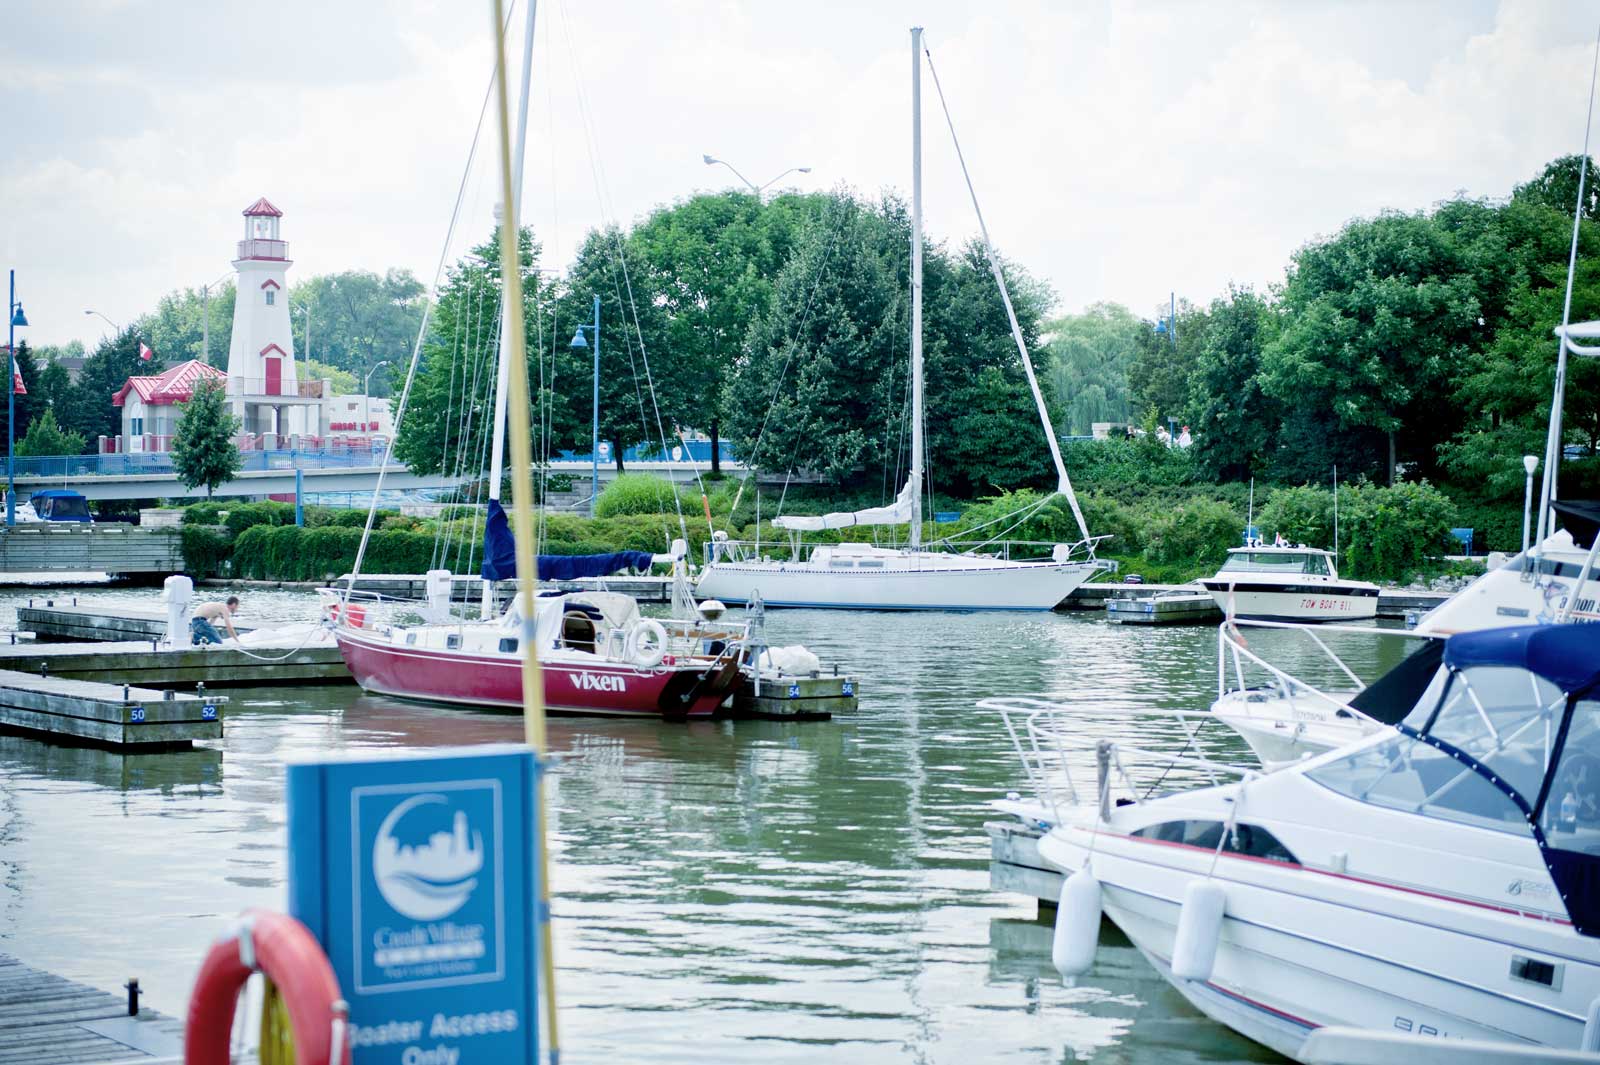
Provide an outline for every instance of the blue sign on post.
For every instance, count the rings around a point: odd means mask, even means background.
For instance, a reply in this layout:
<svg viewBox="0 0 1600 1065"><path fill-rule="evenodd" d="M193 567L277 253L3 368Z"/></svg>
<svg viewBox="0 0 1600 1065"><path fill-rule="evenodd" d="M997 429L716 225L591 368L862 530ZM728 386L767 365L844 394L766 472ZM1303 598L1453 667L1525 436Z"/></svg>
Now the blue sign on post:
<svg viewBox="0 0 1600 1065"><path fill-rule="evenodd" d="M458 1065L537 1060L537 893L531 836L535 824L534 785L540 768L528 748L481 747L398 759L331 761L291 765L288 774L290 912L307 925L326 950L349 1006L353 1065Z"/></svg>

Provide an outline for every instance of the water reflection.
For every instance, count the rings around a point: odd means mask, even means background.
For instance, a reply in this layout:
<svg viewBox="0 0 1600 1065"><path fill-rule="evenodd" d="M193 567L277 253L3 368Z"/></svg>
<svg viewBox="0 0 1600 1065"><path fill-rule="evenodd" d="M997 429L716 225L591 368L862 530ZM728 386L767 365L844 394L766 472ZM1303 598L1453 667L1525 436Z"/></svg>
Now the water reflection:
<svg viewBox="0 0 1600 1065"><path fill-rule="evenodd" d="M987 892L987 802L1022 784L1022 775L1000 721L973 705L988 694L1042 693L1090 708L1203 707L1215 693L1215 630L1118 628L1090 615L848 615L798 611L769 614L771 643L801 643L863 676L861 710L828 723L551 720L551 797L559 976L568 1058L578 1062L886 1062L1234 1061L1270 1058L1193 1012L1109 929L1093 975L1067 989L1049 968L1048 927L1032 921L1033 903ZM335 686L234 691L218 750L127 758L0 739L0 942L31 962L107 988L137 973L154 1008L181 1014L193 968L224 919L248 905L284 906L284 763L330 753L518 741L523 727L517 716L419 706ZM1170 724L1129 720L1102 727L1172 745ZM275 592L272 610L315 609L310 596ZM1359 667L1376 670L1379 653L1351 637Z"/></svg>

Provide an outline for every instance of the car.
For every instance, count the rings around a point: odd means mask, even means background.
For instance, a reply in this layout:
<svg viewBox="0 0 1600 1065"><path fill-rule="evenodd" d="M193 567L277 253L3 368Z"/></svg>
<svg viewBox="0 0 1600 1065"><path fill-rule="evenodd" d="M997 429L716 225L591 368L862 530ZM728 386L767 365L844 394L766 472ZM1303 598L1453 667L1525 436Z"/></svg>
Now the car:
<svg viewBox="0 0 1600 1065"><path fill-rule="evenodd" d="M1144 579L1142 575L1136 573L1132 573L1125 576L1122 583L1127 584L1140 584L1144 583Z"/></svg>

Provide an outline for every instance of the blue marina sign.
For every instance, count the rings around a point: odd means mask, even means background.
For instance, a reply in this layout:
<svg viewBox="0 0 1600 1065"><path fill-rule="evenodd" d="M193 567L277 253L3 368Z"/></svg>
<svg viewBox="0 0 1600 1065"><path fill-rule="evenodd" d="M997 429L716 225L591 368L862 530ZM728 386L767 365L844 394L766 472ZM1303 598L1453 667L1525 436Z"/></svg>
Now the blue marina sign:
<svg viewBox="0 0 1600 1065"><path fill-rule="evenodd" d="M349 1003L353 1065L467 1065L537 1060L537 989L538 895L533 862L534 788L539 765L526 747L472 747L399 759L338 760L291 765L288 772L290 910L322 942Z"/></svg>

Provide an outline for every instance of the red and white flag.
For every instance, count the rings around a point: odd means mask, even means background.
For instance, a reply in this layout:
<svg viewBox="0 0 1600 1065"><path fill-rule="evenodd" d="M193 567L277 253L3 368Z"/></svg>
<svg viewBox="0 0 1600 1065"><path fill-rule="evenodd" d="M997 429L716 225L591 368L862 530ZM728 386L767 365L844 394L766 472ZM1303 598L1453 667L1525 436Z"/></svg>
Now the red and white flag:
<svg viewBox="0 0 1600 1065"><path fill-rule="evenodd" d="M139 347L139 358L143 361L151 361L155 353L145 343L141 341Z"/></svg>
<svg viewBox="0 0 1600 1065"><path fill-rule="evenodd" d="M13 392L17 395L25 395L29 394L26 388L20 371L14 371L14 383Z"/></svg>

